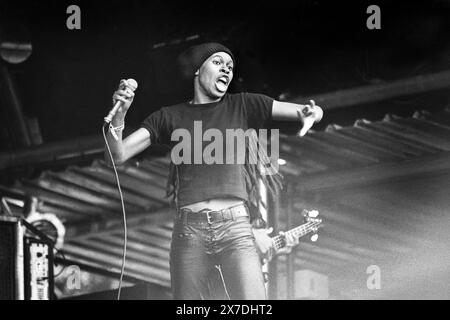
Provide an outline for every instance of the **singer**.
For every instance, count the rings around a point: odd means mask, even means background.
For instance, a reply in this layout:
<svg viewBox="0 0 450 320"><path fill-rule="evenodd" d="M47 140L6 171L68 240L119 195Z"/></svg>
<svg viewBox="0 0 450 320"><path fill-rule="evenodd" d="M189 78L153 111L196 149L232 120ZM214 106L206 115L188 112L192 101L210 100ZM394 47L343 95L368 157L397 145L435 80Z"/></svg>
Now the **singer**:
<svg viewBox="0 0 450 320"><path fill-rule="evenodd" d="M281 185L281 177L278 173L265 175L258 165L247 163L237 164L196 164L191 163L171 164L167 192L172 197L176 210L170 257L171 280L174 299L253 299L258 300L267 298L262 271L261 256L267 261L272 255L271 228L267 229L258 209L259 194L259 181L263 182L270 194L276 195ZM228 94L227 90L233 78L236 61L231 51L220 43L204 43L192 47L180 54L177 61L183 78L194 86L192 99L172 106L164 107L148 116L142 123L140 128L124 139L122 135L126 114L135 96L134 91L127 81L123 81L113 96L113 103L122 102L113 116L107 138L116 164L121 164L153 144L162 144L172 148L176 144L171 135L174 130L184 128L194 137L194 121L201 121L203 130L216 129L224 135L227 129L263 129L273 120L286 120L297 121L301 124L300 136L305 135L310 128L322 118L323 110L312 101L308 106L278 101L261 94L248 93ZM285 235L287 245L286 254L298 240ZM246 148L251 149L253 144L249 143Z"/></svg>

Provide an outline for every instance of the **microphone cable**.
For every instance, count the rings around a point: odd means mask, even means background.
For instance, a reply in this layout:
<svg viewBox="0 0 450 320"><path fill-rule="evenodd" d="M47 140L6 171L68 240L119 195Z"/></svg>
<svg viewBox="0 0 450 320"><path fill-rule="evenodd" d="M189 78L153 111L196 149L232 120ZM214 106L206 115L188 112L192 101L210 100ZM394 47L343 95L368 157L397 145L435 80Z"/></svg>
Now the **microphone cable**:
<svg viewBox="0 0 450 320"><path fill-rule="evenodd" d="M124 272L126 259L127 247L127 228L126 213L124 203L123 196L117 171L113 158L106 136L105 129L109 124L105 122L102 127L102 131L105 142L111 162L112 163L115 176L120 197L122 210L123 219L124 235L124 239L122 259L122 264L118 289L117 300L120 300L121 291Z"/></svg>

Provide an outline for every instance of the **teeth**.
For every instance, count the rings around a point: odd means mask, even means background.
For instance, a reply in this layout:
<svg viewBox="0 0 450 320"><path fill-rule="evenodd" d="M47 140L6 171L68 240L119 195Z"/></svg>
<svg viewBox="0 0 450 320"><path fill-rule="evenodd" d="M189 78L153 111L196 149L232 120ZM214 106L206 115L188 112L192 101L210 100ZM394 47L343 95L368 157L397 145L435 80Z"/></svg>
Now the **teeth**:
<svg viewBox="0 0 450 320"><path fill-rule="evenodd" d="M227 88L227 87L228 86L221 81L217 81L215 85L217 90L221 92L226 92Z"/></svg>
<svg viewBox="0 0 450 320"><path fill-rule="evenodd" d="M224 77L220 77L222 78L219 78L219 80L224 82L226 85L228 81L228 79Z"/></svg>

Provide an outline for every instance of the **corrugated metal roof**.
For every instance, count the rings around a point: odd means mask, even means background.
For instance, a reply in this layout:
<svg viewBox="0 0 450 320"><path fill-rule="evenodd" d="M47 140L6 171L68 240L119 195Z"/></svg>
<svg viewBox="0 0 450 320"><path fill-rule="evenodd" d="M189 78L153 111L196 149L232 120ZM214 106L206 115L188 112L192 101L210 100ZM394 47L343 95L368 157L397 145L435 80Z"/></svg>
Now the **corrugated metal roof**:
<svg viewBox="0 0 450 320"><path fill-rule="evenodd" d="M294 202L296 210L318 208L324 221L318 241L312 243L303 240L296 253L296 268L308 268L341 280L351 271L374 263L380 265L416 250L418 245L434 241L423 235L423 229L440 222L450 204L445 194L450 190L448 164L422 175L411 171L404 178L376 180L372 171L388 164L393 171L409 163L438 156L448 157L450 149L450 109L438 113L416 112L410 117L387 115L383 120L372 122L362 119L347 127L329 125L324 132L311 132L304 138L281 136L280 157L288 162L279 169L297 187ZM61 172L45 171L37 179L16 181L15 189L31 193L43 200L42 211L55 213L63 220L68 230L64 251L68 260L120 273L123 239L120 204L113 171L100 159L86 167L72 166ZM168 157L139 161L133 160L118 169L129 221L126 276L170 286L169 269L169 253L172 228L172 218L164 197L169 161ZM339 180L319 190L308 190L308 182L315 177L329 177L330 182L337 172L336 179L344 179L342 188ZM360 184L346 185L346 176L358 169ZM371 179L365 180L365 168L371 169ZM284 230L285 212L283 208L280 223ZM294 223L301 223L299 217L294 217Z"/></svg>

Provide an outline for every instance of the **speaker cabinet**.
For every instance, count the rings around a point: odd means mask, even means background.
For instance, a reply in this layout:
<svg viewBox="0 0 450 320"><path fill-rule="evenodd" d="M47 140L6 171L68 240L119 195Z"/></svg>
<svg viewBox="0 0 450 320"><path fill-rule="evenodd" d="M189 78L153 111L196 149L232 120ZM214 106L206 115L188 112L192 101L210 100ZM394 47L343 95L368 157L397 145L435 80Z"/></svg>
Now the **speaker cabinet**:
<svg viewBox="0 0 450 320"><path fill-rule="evenodd" d="M33 234L36 230L20 218L14 217L0 216L0 300L48 300L52 299L54 286L53 281L53 244L39 234L35 236L25 236L25 230L30 230L29 234Z"/></svg>

